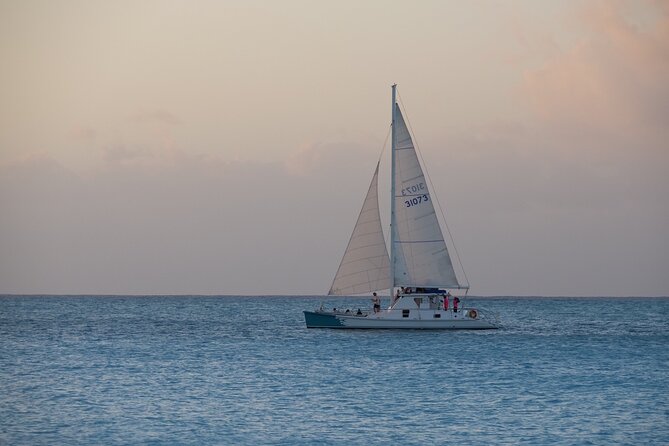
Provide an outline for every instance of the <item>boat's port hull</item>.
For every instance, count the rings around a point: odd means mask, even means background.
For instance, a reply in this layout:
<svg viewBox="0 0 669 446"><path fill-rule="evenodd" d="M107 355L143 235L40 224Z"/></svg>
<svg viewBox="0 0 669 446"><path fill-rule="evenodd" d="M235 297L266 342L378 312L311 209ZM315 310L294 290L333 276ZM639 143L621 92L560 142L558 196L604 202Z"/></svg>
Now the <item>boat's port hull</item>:
<svg viewBox="0 0 669 446"><path fill-rule="evenodd" d="M466 329L470 330L485 329L495 329L499 327L488 320L471 318L462 313L434 319L434 313L430 313L430 318L425 317L417 318L404 318L388 312L374 313L360 316L353 314L345 314L321 311L304 311L307 328L369 329L408 329L449 330Z"/></svg>

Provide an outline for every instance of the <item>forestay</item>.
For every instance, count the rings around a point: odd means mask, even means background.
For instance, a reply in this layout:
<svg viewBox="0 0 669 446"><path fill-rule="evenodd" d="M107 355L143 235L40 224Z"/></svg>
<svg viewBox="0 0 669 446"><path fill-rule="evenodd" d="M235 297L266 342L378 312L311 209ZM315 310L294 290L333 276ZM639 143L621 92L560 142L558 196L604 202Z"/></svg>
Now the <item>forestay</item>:
<svg viewBox="0 0 669 446"><path fill-rule="evenodd" d="M378 179L379 163L376 168L367 195L345 252L330 290L328 294L345 295L359 294L377 290L388 289L390 285L390 263L381 223L378 200Z"/></svg>
<svg viewBox="0 0 669 446"><path fill-rule="evenodd" d="M457 288L459 285L438 220L424 174L419 162L411 137L398 106L396 104L395 127L395 178L395 212L392 228L394 235L394 286L437 287Z"/></svg>

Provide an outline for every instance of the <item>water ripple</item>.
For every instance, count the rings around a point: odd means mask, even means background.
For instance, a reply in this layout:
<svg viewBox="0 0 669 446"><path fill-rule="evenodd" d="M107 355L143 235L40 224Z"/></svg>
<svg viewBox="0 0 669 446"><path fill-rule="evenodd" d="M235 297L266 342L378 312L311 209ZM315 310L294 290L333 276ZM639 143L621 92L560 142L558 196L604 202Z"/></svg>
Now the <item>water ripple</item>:
<svg viewBox="0 0 669 446"><path fill-rule="evenodd" d="M665 389L669 376L669 299L480 299L469 302L499 313L505 328L497 331L462 332L306 330L301 311L319 306L318 299L274 297L0 297L0 444L354 444L669 444L669 398ZM335 305L368 306L367 298Z"/></svg>

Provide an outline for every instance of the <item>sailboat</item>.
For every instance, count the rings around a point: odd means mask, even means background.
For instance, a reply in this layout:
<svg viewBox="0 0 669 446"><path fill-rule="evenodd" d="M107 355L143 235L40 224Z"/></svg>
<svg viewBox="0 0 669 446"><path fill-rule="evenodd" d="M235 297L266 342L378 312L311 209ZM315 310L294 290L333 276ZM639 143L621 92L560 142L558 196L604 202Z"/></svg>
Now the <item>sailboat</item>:
<svg viewBox="0 0 669 446"><path fill-rule="evenodd" d="M435 211L434 202L409 131L397 102L395 83L392 87L391 162L390 256L387 248L380 216L378 193L379 160L376 166L368 191L349 242L330 289L328 295L351 296L374 292L374 310L327 310L322 307L313 311L304 311L307 328L394 329L494 329L499 327L496 317L482 309L458 306L459 298L451 296L450 290L468 290L469 286L459 281ZM389 290L390 305L382 310L376 292Z"/></svg>

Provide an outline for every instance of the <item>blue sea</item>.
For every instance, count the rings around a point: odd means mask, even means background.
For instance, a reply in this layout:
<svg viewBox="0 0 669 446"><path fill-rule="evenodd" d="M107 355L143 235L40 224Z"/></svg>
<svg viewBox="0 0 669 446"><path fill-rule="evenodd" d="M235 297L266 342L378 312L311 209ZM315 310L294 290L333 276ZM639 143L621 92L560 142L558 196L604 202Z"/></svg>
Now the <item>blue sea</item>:
<svg viewBox="0 0 669 446"><path fill-rule="evenodd" d="M669 298L470 298L464 303L498 312L505 327L488 331L397 331L305 329L302 310L318 308L322 299L313 297L91 296L0 296L0 445L104 444L339 445L526 444L530 445L641 444L669 444ZM345 300L324 300L330 306L369 307L369 299Z"/></svg>

